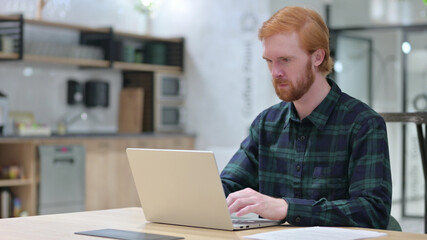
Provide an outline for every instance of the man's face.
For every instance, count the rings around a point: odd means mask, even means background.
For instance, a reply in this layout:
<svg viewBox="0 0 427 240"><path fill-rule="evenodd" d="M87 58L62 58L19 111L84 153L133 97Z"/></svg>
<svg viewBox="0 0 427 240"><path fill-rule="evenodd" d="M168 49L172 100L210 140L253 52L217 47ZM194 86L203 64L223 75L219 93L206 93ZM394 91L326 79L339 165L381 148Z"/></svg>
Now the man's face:
<svg viewBox="0 0 427 240"><path fill-rule="evenodd" d="M277 95L281 100L289 102L298 100L305 95L312 85L314 81L314 75L312 65L311 56L299 46L299 39L297 33L291 33L289 34L276 34L263 40L263 58L266 59L268 66L272 76L273 85Z"/></svg>

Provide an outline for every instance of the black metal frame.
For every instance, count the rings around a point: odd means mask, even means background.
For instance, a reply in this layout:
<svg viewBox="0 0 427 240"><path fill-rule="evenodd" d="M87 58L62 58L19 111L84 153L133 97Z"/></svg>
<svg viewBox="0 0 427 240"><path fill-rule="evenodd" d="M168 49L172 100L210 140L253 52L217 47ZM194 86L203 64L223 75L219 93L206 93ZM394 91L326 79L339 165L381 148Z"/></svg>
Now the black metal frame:
<svg viewBox="0 0 427 240"><path fill-rule="evenodd" d="M5 35L12 36L14 39L14 45L15 45L16 42L18 46L14 46L14 51L14 52L18 53L19 57L16 59L6 59L8 60L19 60L23 59L24 40L24 32L23 28L24 24L24 19L22 14L18 15L14 15L18 18L17 20L13 19L0 19L0 37L1 35ZM15 16L10 16L13 17Z"/></svg>
<svg viewBox="0 0 427 240"><path fill-rule="evenodd" d="M427 183L427 128L426 129L427 121L427 112L418 112L414 113L380 113L386 122L414 123L416 124L416 126L421 157L425 183ZM424 213L424 232L427 233L427 210ZM425 195L425 200L424 204L426 210L427 208L427 195ZM425 132L422 132L423 124L425 128ZM425 186L425 191L427 194L427 184ZM404 195L403 198L404 200Z"/></svg>
<svg viewBox="0 0 427 240"><path fill-rule="evenodd" d="M110 63L109 66L112 67L112 60L113 58L111 57L112 51L113 32L112 28L108 28L108 32L98 32L84 31L80 31L79 42L80 44L85 45L94 46L99 47L100 45L104 53L104 60L109 60Z"/></svg>

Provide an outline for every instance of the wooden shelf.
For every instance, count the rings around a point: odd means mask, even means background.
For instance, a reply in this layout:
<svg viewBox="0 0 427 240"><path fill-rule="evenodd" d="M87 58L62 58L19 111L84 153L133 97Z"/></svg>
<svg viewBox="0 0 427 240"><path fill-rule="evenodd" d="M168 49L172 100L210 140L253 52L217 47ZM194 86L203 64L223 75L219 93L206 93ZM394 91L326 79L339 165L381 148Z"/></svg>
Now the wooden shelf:
<svg viewBox="0 0 427 240"><path fill-rule="evenodd" d="M158 41L169 42L178 43L182 42L183 39L181 38L165 38L157 37L149 35L144 35L131 33L118 31L114 31L114 33L118 36L127 37L131 38L147 40Z"/></svg>
<svg viewBox="0 0 427 240"><path fill-rule="evenodd" d="M24 22L27 24L42 26L57 28L63 28L73 30L89 32L100 33L108 33L111 31L110 28L98 28L79 25L66 23L53 22L41 20L31 19L24 19ZM143 34L138 34L126 32L118 31L114 31L114 35L115 34L119 36L134 38L150 40L154 40L169 42L175 42L177 43L182 42L182 38L167 38L157 37L149 35ZM20 16L12 15L0 15L0 20L20 21Z"/></svg>
<svg viewBox="0 0 427 240"><path fill-rule="evenodd" d="M20 20L20 16L16 15L0 15L0 20L7 21L18 21Z"/></svg>
<svg viewBox="0 0 427 240"><path fill-rule="evenodd" d="M28 179L9 179L11 180L6 179L4 180L0 180L0 187L5 187L22 186L29 185L33 184L33 181Z"/></svg>
<svg viewBox="0 0 427 240"><path fill-rule="evenodd" d="M47 21L30 19L24 19L25 23L33 25L44 26L58 28L63 28L73 30L81 31L94 32L103 33L107 33L111 30L107 28L95 28L78 25L76 25L64 23L51 22Z"/></svg>
<svg viewBox="0 0 427 240"><path fill-rule="evenodd" d="M172 66L168 65L144 64L140 63L130 63L118 61L111 64L110 60L104 60L82 59L62 57L37 55L23 53L23 57L16 53L10 53L0 52L0 59L5 60L21 60L53 64L59 64L72 65L84 67L111 68L122 70L159 72L174 73L182 73L183 69L179 60L178 62ZM107 41L110 47L111 42L123 38L122 40L133 39L141 42L142 45L145 41L156 41L165 43L168 47L169 51L176 55L171 57L175 63L177 58L182 58L183 52L183 38L167 38L117 31L113 31L112 28L96 28L84 26L65 23L61 23L30 19L23 19L23 24L28 25L32 25L62 29L68 29L76 31L80 31L81 36L92 36L92 34L103 41ZM22 15L0 15L0 20L22 22ZM112 56L110 52L113 51L111 47L107 49L102 49L107 56ZM23 33L21 33L21 42L23 37ZM97 43L93 43L88 45L99 44ZM84 40L81 44L85 45Z"/></svg>
<svg viewBox="0 0 427 240"><path fill-rule="evenodd" d="M10 60L15 60L19 59L19 54L17 53L12 53L0 52L0 57L1 59Z"/></svg>
<svg viewBox="0 0 427 240"><path fill-rule="evenodd" d="M46 56L34 55L25 54L23 58L25 60L30 61L47 63L54 64L62 64L73 65L89 67L105 67L105 68L109 67L109 62L105 60L80 59L69 58L57 57Z"/></svg>
<svg viewBox="0 0 427 240"><path fill-rule="evenodd" d="M174 73L178 73L178 74L182 72L182 67L172 66L157 65L151 64L131 63L123 62L114 62L113 64L113 68L123 70L147 71L154 71L163 72Z"/></svg>

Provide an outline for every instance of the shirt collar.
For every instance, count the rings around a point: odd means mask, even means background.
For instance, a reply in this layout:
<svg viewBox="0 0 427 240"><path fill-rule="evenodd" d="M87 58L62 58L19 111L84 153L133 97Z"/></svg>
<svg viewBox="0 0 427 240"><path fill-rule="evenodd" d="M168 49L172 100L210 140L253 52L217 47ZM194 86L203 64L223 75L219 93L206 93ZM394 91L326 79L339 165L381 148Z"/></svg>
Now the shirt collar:
<svg viewBox="0 0 427 240"><path fill-rule="evenodd" d="M327 77L328 84L332 87L328 94L325 98L307 117L308 120L313 123L313 125L320 130L323 130L331 114L341 95L342 91L334 81L328 78ZM285 126L288 124L290 120L297 122L302 122L299 118L293 103L289 106L289 113L287 118L285 121Z"/></svg>

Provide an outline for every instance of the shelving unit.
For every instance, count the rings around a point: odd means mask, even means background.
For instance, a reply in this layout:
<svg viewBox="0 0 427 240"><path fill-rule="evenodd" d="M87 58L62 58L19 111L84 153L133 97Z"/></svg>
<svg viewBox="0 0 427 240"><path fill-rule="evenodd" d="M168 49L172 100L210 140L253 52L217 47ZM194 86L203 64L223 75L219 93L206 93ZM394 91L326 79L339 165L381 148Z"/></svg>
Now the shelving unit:
<svg viewBox="0 0 427 240"><path fill-rule="evenodd" d="M17 197L21 199L22 203L22 211L26 211L30 215L36 215L36 188L37 184L36 177L36 164L34 160L35 153L36 155L34 144L30 142L23 141L21 142L12 142L0 144L0 166L1 168L13 165L19 166L22 173L22 178L18 179L0 179L0 188L6 188L10 190L13 197Z"/></svg>
<svg viewBox="0 0 427 240"><path fill-rule="evenodd" d="M0 60L21 60L51 64L61 64L92 68L111 68L121 70L178 73L183 72L183 50L184 42L183 38L163 38L147 35L141 35L119 31L115 31L111 28L94 28L85 26L52 22L30 19L24 19L22 15L14 16L10 16L0 15L0 37L10 35L14 43L13 51L5 51L0 48ZM104 57L103 59L93 59L58 56L49 56L41 54L34 54L26 52L24 48L24 25L43 26L43 27L73 30L79 32L80 36L79 46L89 46L98 48L102 50ZM154 45L161 45L161 52L164 56L149 56ZM125 45L130 42L139 49L137 49ZM139 58L133 56L137 50L139 51ZM159 63L156 62L159 57L161 59Z"/></svg>

